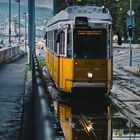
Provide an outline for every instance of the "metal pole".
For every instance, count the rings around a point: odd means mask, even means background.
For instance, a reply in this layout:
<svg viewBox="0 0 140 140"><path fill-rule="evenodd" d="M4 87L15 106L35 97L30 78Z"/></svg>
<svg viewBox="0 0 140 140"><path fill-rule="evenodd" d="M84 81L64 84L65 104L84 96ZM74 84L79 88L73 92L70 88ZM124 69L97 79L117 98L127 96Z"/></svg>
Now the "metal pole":
<svg viewBox="0 0 140 140"><path fill-rule="evenodd" d="M26 31L27 21L26 12L24 13L25 17L25 53L27 50L26 42L27 40L27 29Z"/></svg>
<svg viewBox="0 0 140 140"><path fill-rule="evenodd" d="M14 1L18 2L19 12L19 31L18 35L19 39L19 46L20 44L20 0L16 0Z"/></svg>
<svg viewBox="0 0 140 140"><path fill-rule="evenodd" d="M35 51L35 0L28 0L28 4L29 8L28 6L29 11L28 20L29 18L28 22L29 20L29 25L28 23L29 27L28 35L29 41L29 53L30 61L29 59L30 63L30 69L33 69L33 54Z"/></svg>
<svg viewBox="0 0 140 140"><path fill-rule="evenodd" d="M132 37L130 35L130 66L132 66ZM132 28L132 0L130 0L130 15L131 25L130 25Z"/></svg>
<svg viewBox="0 0 140 140"><path fill-rule="evenodd" d="M18 1L19 3L19 46L20 44L20 0Z"/></svg>
<svg viewBox="0 0 140 140"><path fill-rule="evenodd" d="M129 119L129 140L131 140L131 121Z"/></svg>
<svg viewBox="0 0 140 140"><path fill-rule="evenodd" d="M56 13L56 0L53 0L53 15L57 14Z"/></svg>
<svg viewBox="0 0 140 140"><path fill-rule="evenodd" d="M11 48L11 0L9 0L9 45Z"/></svg>

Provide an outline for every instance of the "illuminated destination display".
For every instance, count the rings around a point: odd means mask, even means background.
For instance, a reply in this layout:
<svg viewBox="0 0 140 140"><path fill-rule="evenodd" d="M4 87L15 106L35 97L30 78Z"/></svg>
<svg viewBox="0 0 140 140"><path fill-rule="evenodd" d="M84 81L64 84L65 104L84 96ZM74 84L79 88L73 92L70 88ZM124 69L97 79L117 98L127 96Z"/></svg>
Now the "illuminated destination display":
<svg viewBox="0 0 140 140"><path fill-rule="evenodd" d="M102 31L100 30L90 30L92 31L86 30L78 30L78 35L98 35L96 36L101 35L102 35Z"/></svg>

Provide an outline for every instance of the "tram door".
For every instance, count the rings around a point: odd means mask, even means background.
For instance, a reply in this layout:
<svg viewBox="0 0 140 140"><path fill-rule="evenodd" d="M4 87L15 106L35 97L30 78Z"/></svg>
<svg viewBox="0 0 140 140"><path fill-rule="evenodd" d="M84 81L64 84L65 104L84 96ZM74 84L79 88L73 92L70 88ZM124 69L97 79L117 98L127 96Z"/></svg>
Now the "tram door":
<svg viewBox="0 0 140 140"><path fill-rule="evenodd" d="M64 88L65 84L63 83L65 83L64 78L64 68L65 54L66 54L65 51L65 33L63 30L60 34L60 42L59 51L60 55L59 64L59 86L62 88Z"/></svg>

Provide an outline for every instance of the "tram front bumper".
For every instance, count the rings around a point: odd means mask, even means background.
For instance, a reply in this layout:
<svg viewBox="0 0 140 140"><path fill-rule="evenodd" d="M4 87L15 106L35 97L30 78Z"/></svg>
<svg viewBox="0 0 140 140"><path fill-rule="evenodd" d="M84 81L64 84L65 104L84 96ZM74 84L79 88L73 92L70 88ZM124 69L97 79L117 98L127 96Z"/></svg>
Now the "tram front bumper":
<svg viewBox="0 0 140 140"><path fill-rule="evenodd" d="M74 83L74 87L100 87L98 88L102 87L106 87L106 83Z"/></svg>
<svg viewBox="0 0 140 140"><path fill-rule="evenodd" d="M74 83L74 85L72 89L73 92L78 92L82 93L83 92L87 94L87 92L90 93L94 93L92 94L97 93L107 93L108 90L107 85L106 83Z"/></svg>

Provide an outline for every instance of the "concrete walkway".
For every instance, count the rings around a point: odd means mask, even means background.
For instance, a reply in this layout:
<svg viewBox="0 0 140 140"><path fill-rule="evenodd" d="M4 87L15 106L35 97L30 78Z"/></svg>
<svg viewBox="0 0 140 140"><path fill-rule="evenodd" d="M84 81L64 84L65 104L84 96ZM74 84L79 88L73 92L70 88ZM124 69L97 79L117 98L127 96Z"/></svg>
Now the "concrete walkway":
<svg viewBox="0 0 140 140"><path fill-rule="evenodd" d="M122 43L122 45L118 45L118 43L113 43L113 47L116 48L129 48L130 46L130 44L128 43ZM134 49L140 49L140 44L131 44L131 47Z"/></svg>
<svg viewBox="0 0 140 140"><path fill-rule="evenodd" d="M22 128L23 110L24 102L25 84L25 79L26 63L26 59L25 57L21 57L21 58L11 63L7 64L0 65L0 140L19 140L21 136Z"/></svg>

